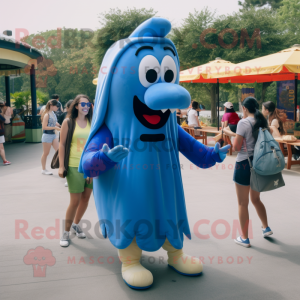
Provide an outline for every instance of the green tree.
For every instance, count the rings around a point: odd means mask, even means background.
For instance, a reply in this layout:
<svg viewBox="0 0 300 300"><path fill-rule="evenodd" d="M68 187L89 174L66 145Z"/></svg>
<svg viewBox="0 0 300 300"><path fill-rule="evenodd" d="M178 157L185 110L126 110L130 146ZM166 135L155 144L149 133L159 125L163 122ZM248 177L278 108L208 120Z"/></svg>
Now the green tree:
<svg viewBox="0 0 300 300"><path fill-rule="evenodd" d="M78 94L86 94L92 99L94 98L96 87L92 82L97 73L97 68L94 59L94 36L83 30L65 29L59 30L50 30L33 35L25 38L26 42L40 49L43 54L44 60L38 64L36 72L36 80L38 89L49 96L41 101L46 103L50 98L52 94L60 94L60 100L63 104ZM30 80L28 74L22 74L23 82L22 91L30 90Z"/></svg>
<svg viewBox="0 0 300 300"><path fill-rule="evenodd" d="M223 46L220 46L220 55L223 59L228 60L234 63L238 63L244 61L275 53L291 46L292 41L289 34L278 21L276 12L268 8L258 9L253 8L240 12L236 12L231 15L226 16L222 16L214 21L214 28L216 28L217 32L214 36L213 42L217 45L219 37L218 33L225 29L229 28L233 30L236 34L237 39L235 40L231 32L225 33L224 38L223 37L224 42Z"/></svg>
<svg viewBox="0 0 300 300"><path fill-rule="evenodd" d="M238 4L244 9L246 9L252 7L252 6L257 7L262 7L266 5L272 6L270 7L273 9L277 9L282 5L282 1L284 0L244 0L244 2L240 1L238 1Z"/></svg>
<svg viewBox="0 0 300 300"><path fill-rule="evenodd" d="M123 11L116 9L100 15L100 24L103 27L94 34L81 30L74 29L50 30L43 32L24 38L27 43L38 48L43 53L44 61L38 65L38 69L36 73L37 84L38 88L50 97L55 93L60 95L60 100L64 103L78 94L86 94L93 100L97 87L91 82L97 75L103 57L108 48L116 41L129 36L135 28L147 19L155 15L154 9L130 9ZM31 88L28 74L22 74L23 83L22 90L25 91Z"/></svg>
<svg viewBox="0 0 300 300"><path fill-rule="evenodd" d="M268 88L266 90L265 97L263 102L271 101L275 104L277 105L277 82L272 82Z"/></svg>
<svg viewBox="0 0 300 300"><path fill-rule="evenodd" d="M234 30L239 38L239 40L234 48L228 49L223 48L222 57L227 60L236 63L249 60L263 56L275 53L286 48L289 48L294 42L294 37L289 33L291 32L285 30L280 22L278 22L278 16L276 12L268 8L263 8L258 10L252 7L251 9L245 10L217 20L215 26L220 29L226 26ZM241 42L241 38L246 31L251 39L256 29L259 29L259 40L257 37L253 44L248 43L247 39L244 40L244 46ZM266 82L256 86L256 90L260 86L262 90L261 97L258 99L261 105L264 100L267 88L270 86L271 82ZM230 35L227 38L225 34L224 39L225 44L231 43L233 39Z"/></svg>
<svg viewBox="0 0 300 300"><path fill-rule="evenodd" d="M49 30L37 33L23 38L26 43L39 49L42 53L45 60L52 63L55 69L60 65L61 60L65 58L70 54L71 50L69 47L65 47L64 39L65 35L64 33L65 29L61 30L57 29L55 30ZM44 92L48 94L49 99L51 95L56 93L56 88L59 83L61 79L60 73L58 72L53 76L49 75L46 68L44 66L36 71L36 76L37 86L43 89ZM22 91L26 90L30 88L30 81L29 74L22 75L24 81ZM40 62L40 66L44 63Z"/></svg>
<svg viewBox="0 0 300 300"><path fill-rule="evenodd" d="M45 93L40 90L37 90L36 93L37 99L37 103L40 105L44 105L49 101L49 97L48 94Z"/></svg>
<svg viewBox="0 0 300 300"><path fill-rule="evenodd" d="M28 115L30 105L31 97L31 92L29 91L24 91L22 92L16 92L12 94L11 95L11 99L13 99L13 107L16 108L21 108L24 106L26 106L25 112L26 111Z"/></svg>
<svg viewBox="0 0 300 300"><path fill-rule="evenodd" d="M60 61L60 65L58 67L58 71L61 78L55 89L56 93L58 93L64 99L68 100L74 98L78 94L85 94L89 96L93 101L95 94L96 90L96 86L92 84L92 80L97 76L99 67L93 63L93 59L94 53L92 47L87 47L82 49L76 49L72 50L70 54L66 57Z"/></svg>
<svg viewBox="0 0 300 300"><path fill-rule="evenodd" d="M13 77L15 78L10 77L10 91L13 92L21 91L22 86L23 84L23 80L22 75L19 77ZM0 92L4 94L4 95L6 94L5 83L5 76L0 76Z"/></svg>
<svg viewBox="0 0 300 300"><path fill-rule="evenodd" d="M230 15L216 17L215 14L206 8L199 12L196 11L183 21L183 25L179 28L176 28L172 31L171 38L177 47L181 64L181 69L186 69L206 63L218 57L234 63L238 63L274 53L291 46L293 42L292 36L283 27L278 20L276 12L269 8L256 9L253 7ZM205 93L210 96L210 107L212 111L212 120L216 119L216 84L187 84L183 84L193 95ZM221 93L227 91L231 101L235 103L240 100L240 90L233 84L225 84L220 86ZM264 96L268 87L272 83L265 83L261 84L255 84L256 89L262 89L262 93L256 92L259 94L261 103L264 99ZM192 85L197 86L191 90ZM203 39L203 32L206 34Z"/></svg>
<svg viewBox="0 0 300 300"><path fill-rule="evenodd" d="M299 39L300 31L300 1L298 0L283 0L282 2L282 6L277 10L278 16L280 21L284 26L287 29L292 33L290 34L295 34Z"/></svg>
<svg viewBox="0 0 300 300"><path fill-rule="evenodd" d="M152 8L148 9L143 8L139 9L135 8L129 9L122 11L119 9L112 9L108 12L102 13L99 17L102 28L98 31L97 35L96 50L96 62L100 65L106 52L113 43L121 39L127 38L138 26L146 20L154 16L156 13Z"/></svg>

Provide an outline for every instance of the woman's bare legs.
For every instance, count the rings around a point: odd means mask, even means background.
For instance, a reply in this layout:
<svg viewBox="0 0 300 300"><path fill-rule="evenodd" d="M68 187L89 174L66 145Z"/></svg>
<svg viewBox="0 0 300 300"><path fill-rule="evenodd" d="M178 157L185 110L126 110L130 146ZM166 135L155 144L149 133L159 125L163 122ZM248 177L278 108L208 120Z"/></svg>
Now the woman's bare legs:
<svg viewBox="0 0 300 300"><path fill-rule="evenodd" d="M0 143L0 155L3 161L6 161L5 152L3 143Z"/></svg>
<svg viewBox="0 0 300 300"><path fill-rule="evenodd" d="M65 231L70 231L71 226L73 222L77 209L81 198L81 194L83 193L70 193L70 203L67 209L65 221Z"/></svg>
<svg viewBox="0 0 300 300"><path fill-rule="evenodd" d="M264 229L268 227L267 215L265 207L263 203L261 202L260 197L260 193L256 191L255 191L250 188L250 198L262 223Z"/></svg>
<svg viewBox="0 0 300 300"><path fill-rule="evenodd" d="M81 198L78 206L74 220L75 225L76 224L80 224L79 223L85 212L88 206L89 201L92 191L93 190L89 188L85 188L84 192L81 194Z"/></svg>
<svg viewBox="0 0 300 300"><path fill-rule="evenodd" d="M250 186L245 186L235 183L236 191L238 202L238 207L240 224L242 232L242 238L247 240L248 236L249 214L248 210L249 200L249 194Z"/></svg>
<svg viewBox="0 0 300 300"><path fill-rule="evenodd" d="M43 153L41 158L42 170L45 170L46 168L46 163L47 157L49 154L51 148L51 144L49 143L42 143L43 145Z"/></svg>
<svg viewBox="0 0 300 300"><path fill-rule="evenodd" d="M88 188L85 188L84 192L80 193L70 193L70 203L67 210L66 214L65 225L65 231L70 231L71 226L74 220L75 225L79 223L87 208L92 189Z"/></svg>
<svg viewBox="0 0 300 300"><path fill-rule="evenodd" d="M52 145L55 151L57 151L59 147L59 143L57 138L53 140Z"/></svg>

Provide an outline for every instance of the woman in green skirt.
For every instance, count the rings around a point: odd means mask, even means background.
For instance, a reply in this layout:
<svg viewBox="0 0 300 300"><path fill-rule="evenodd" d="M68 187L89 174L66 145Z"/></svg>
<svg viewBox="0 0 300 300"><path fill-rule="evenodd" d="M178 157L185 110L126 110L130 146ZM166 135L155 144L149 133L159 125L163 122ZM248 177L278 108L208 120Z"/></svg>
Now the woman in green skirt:
<svg viewBox="0 0 300 300"><path fill-rule="evenodd" d="M84 179L83 174L78 172L78 168L81 155L90 132L92 116L91 104L88 97L84 95L77 95L70 107L68 113L67 118L63 121L60 135L59 154L59 161L60 165L58 173L60 177L64 177L64 174L67 170L67 177L66 175L70 197L70 203L66 213L65 226L65 230L60 241L60 246L64 247L68 247L70 243L70 239L69 235L70 229L75 232L78 238L85 238L86 236L78 224L86 211L92 190L93 186L91 178ZM67 136L71 134L72 136L71 142L67 146ZM68 164L65 164L65 159L68 159ZM68 166L66 171L66 166Z"/></svg>

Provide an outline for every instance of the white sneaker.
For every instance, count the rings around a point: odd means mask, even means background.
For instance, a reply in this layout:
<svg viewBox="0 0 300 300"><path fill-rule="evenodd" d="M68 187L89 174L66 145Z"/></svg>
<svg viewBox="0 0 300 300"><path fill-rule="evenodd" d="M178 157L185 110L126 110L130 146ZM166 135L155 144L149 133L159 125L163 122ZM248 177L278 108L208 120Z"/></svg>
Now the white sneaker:
<svg viewBox="0 0 300 300"><path fill-rule="evenodd" d="M70 244L69 232L64 232L62 238L60 240L60 246L64 247L68 247Z"/></svg>
<svg viewBox="0 0 300 300"><path fill-rule="evenodd" d="M262 233L263 237L267 237L273 234L273 231L269 228L271 227L263 228L262 226Z"/></svg>
<svg viewBox="0 0 300 300"><path fill-rule="evenodd" d="M84 233L79 225L74 225L76 224L72 223L71 230L75 232L78 238L86 238L86 237L85 233Z"/></svg>
<svg viewBox="0 0 300 300"><path fill-rule="evenodd" d="M239 237L238 238L234 240L236 244L240 245L244 247L251 247L249 238L245 239L244 240L241 236Z"/></svg>
<svg viewBox="0 0 300 300"><path fill-rule="evenodd" d="M43 169L41 173L44 175L53 175L53 173L45 169L44 171Z"/></svg>
<svg viewBox="0 0 300 300"><path fill-rule="evenodd" d="M66 187L68 187L68 183L66 181L65 186Z"/></svg>

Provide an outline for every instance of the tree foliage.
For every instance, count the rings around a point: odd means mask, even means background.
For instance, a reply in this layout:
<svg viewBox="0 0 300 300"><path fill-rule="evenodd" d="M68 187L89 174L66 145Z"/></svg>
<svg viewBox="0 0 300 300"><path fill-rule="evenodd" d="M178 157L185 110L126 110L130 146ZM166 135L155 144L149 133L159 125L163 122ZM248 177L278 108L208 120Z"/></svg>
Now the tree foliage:
<svg viewBox="0 0 300 300"><path fill-rule="evenodd" d="M248 9L237 12L227 15L216 16L214 12L206 8L201 11L195 11L188 16L183 22L182 26L173 30L171 34L171 38L177 47L181 64L181 69L185 69L201 65L213 60L218 57L233 63L237 63L274 53L291 46L294 38L287 30L284 30L282 25L278 20L277 12L269 8L255 9L253 6ZM212 111L212 120L216 117L216 113L215 102L216 104L215 84L195 84L185 83L181 85L186 87L194 98L199 102L203 102L209 98L210 105L208 106ZM239 88L233 84L224 84L220 86L220 101L224 102L229 101L236 103L239 101ZM267 89L270 83L255 84L256 88L262 89L259 100L262 102ZM203 39L203 33L206 29L205 37Z"/></svg>
<svg viewBox="0 0 300 300"><path fill-rule="evenodd" d="M37 99L37 103L40 105L45 105L49 100L48 94L45 93L40 90L37 90L36 93Z"/></svg>
<svg viewBox="0 0 300 300"><path fill-rule="evenodd" d="M27 43L39 49L43 54L44 58L43 62L39 64L36 74L37 89L48 95L48 101L52 94L60 94L60 100L64 103L78 94L85 94L89 96L91 100L95 97L96 86L91 82L97 76L100 65L107 50L115 41L129 36L135 28L147 19L155 15L154 9L127 9L125 12L118 9L113 9L108 12L100 15L100 25L103 27L95 33L89 33L82 30L73 29L49 30L24 38ZM18 91L26 91L30 90L30 80L28 74L21 74L22 86ZM0 91L5 92L4 85Z"/></svg>
<svg viewBox="0 0 300 300"><path fill-rule="evenodd" d="M38 89L49 96L46 102L51 98L51 94L59 94L61 103L66 103L69 99L73 98L78 94L85 94L94 99L96 87L91 81L96 77L98 69L94 61L94 48L93 39L87 40L85 34L82 30L64 28L61 30L52 30L40 32L36 35L32 35L26 38L26 42L40 49L44 57L43 62L40 62L36 71L36 81ZM22 91L30 90L30 80L28 74L22 74L23 82Z"/></svg>
<svg viewBox="0 0 300 300"><path fill-rule="evenodd" d="M27 112L30 110L31 104L31 91L29 90L25 91L17 92L11 94L12 104L13 107L16 108L21 108L24 106L26 107L25 111ZM41 105L45 105L48 101L49 100L48 95L38 90L36 92L37 99L37 103Z"/></svg>
<svg viewBox="0 0 300 300"><path fill-rule="evenodd" d="M298 0L283 0L282 3L283 4L278 10L278 18L281 24L283 24L284 28L288 29L288 31L292 34L296 35L298 43L299 43L300 30L300 1Z"/></svg>
<svg viewBox="0 0 300 300"><path fill-rule="evenodd" d="M108 12L103 13L99 15L100 23L102 27L97 34L96 50L96 62L100 65L106 52L111 45L117 41L121 39L127 38L138 26L146 20L154 16L156 13L152 8L148 9L143 8L141 9L135 9L137 8L129 9L122 11L119 9L112 9Z"/></svg>
<svg viewBox="0 0 300 300"><path fill-rule="evenodd" d="M236 63L271 54L290 47L299 41L300 31L300 5L298 0L267 1L246 0L239 4L244 8L238 12L234 12L228 15L216 15L215 11L205 8L200 11L196 10L190 13L180 26L173 28L169 36L177 47L182 70L201 65L213 60L217 57ZM123 11L116 9L100 14L99 19L101 27L98 31L91 35L86 31L74 29L50 30L26 37L26 42L41 50L46 60L36 69L38 88L46 97L41 97L40 103L45 103L54 93L59 94L63 103L81 93L87 94L92 100L95 94L96 86L92 84L93 78L97 77L99 67L108 48L116 41L127 37L133 32L135 28L147 19L157 14L153 9L138 9L134 8ZM242 87L255 87L255 95L260 103L275 97L275 84L267 83L255 83L250 85L226 84L220 84L220 103L230 101L237 105L240 99ZM212 109L213 113L212 118L216 113L216 84L201 84L183 83L182 85L188 89L193 99L205 105L207 109ZM18 78L14 78L15 90L25 92L30 90L30 80L28 74L23 74ZM5 93L4 76L0 76L0 92Z"/></svg>
<svg viewBox="0 0 300 300"><path fill-rule="evenodd" d="M277 104L277 97L276 99L277 93L277 82L272 82L266 90L266 92L264 102L271 101L275 104Z"/></svg>
<svg viewBox="0 0 300 300"><path fill-rule="evenodd" d="M238 1L238 4L244 9L246 9L252 7L262 7L266 5L268 5L273 9L278 9L282 4L282 0L245 0L242 2L243 1Z"/></svg>

